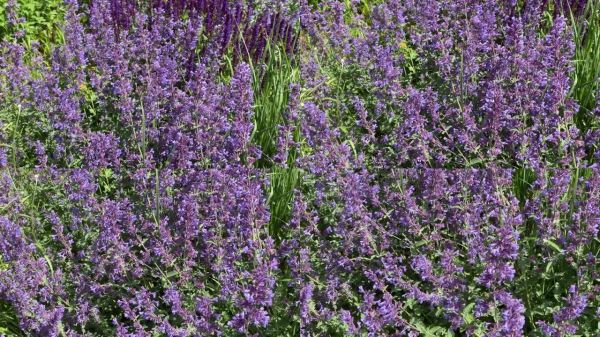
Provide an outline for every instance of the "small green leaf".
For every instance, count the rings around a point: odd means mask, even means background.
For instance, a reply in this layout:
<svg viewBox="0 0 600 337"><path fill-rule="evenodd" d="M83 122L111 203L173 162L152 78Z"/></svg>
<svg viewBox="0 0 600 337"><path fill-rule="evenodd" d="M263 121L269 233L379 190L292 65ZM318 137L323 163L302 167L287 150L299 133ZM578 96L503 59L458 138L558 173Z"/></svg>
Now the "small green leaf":
<svg viewBox="0 0 600 337"><path fill-rule="evenodd" d="M559 245L552 241L547 239L544 239L544 243L557 252L561 254L563 253L563 250Z"/></svg>
<svg viewBox="0 0 600 337"><path fill-rule="evenodd" d="M475 318L472 312L475 305L475 303L470 303L463 309L462 316L466 324L471 324L473 321L474 323Z"/></svg>

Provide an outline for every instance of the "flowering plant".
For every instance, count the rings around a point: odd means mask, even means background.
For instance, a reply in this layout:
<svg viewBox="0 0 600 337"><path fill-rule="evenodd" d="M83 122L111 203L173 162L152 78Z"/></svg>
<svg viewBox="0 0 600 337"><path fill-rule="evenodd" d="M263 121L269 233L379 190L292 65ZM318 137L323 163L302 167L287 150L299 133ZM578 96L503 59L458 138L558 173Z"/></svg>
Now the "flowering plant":
<svg viewBox="0 0 600 337"><path fill-rule="evenodd" d="M599 2L471 0L390 1L66 0L54 39L43 39L22 17L21 4L11 0L5 5L0 62L0 335L67 336L590 336L600 333L599 251L600 201L598 86L582 79L599 78L600 74L589 62L597 61Z"/></svg>

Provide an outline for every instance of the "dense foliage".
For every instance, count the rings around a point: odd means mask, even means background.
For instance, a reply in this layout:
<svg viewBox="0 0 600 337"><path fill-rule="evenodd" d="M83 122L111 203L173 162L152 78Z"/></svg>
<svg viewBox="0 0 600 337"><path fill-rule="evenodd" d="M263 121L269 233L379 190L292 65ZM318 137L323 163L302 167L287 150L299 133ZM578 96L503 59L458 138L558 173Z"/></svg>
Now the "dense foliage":
<svg viewBox="0 0 600 337"><path fill-rule="evenodd" d="M0 336L595 336L600 334L600 118L600 1L420 0L254 0L68 0L64 1L5 0L2 9L0 59Z"/></svg>

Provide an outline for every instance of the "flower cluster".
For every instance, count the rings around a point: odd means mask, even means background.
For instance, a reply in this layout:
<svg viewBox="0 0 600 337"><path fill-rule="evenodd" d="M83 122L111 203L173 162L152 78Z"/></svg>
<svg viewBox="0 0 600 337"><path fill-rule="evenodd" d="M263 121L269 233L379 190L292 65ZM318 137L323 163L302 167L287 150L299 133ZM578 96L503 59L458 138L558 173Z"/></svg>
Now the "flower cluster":
<svg viewBox="0 0 600 337"><path fill-rule="evenodd" d="M266 231L269 216L263 193L264 175L248 163L260 150L250 143L252 128L252 74L249 66L240 62L227 82L219 80L218 68L195 59L200 19L184 21L169 16L155 17L151 28L117 32L105 14L110 2L95 1L89 10L89 25L84 27L76 4L72 2L66 18L65 45L57 47L48 61L41 58L30 59L22 46L5 43L2 92L12 94L4 109L17 108L21 115L18 128L32 136L23 139L23 152L13 152L17 165L29 165L31 170L15 170L12 174L29 174L37 179L26 193L42 203L19 205L23 194L3 202L15 219L2 218L2 258L11 268L0 272L0 299L11 303L21 320L21 328L34 335L49 336L61 332L73 337L112 331L121 336L161 333L176 336L195 334L209 335L221 331L246 331L269 324L268 308L272 303L276 264L274 243ZM19 207L35 207L38 217L27 221ZM134 26L144 27L149 17L141 13L132 18ZM43 240L43 251L36 248L33 233ZM190 74L184 65L192 60L196 63Z"/></svg>
<svg viewBox="0 0 600 337"><path fill-rule="evenodd" d="M293 28L294 17L284 17L281 13L266 9L255 8L251 3L246 4L242 1L216 0L176 0L172 1L152 0L141 2L134 0L111 0L108 13L113 21L116 29L128 29L133 24L132 19L137 12L146 10L149 16L148 24L152 25L153 17L159 17L165 14L176 18L185 15L202 20L202 33L214 43L205 47L205 51L219 51L218 57L229 47L233 46L236 58L249 56L255 59L262 57L267 43L277 43L283 40L289 53L296 49L297 37Z"/></svg>
<svg viewBox="0 0 600 337"><path fill-rule="evenodd" d="M392 1L372 9L368 17L358 9L353 18L366 17L347 24L348 9L334 1L328 9L306 18L303 22L313 34L313 39L325 47L309 59L307 66L313 67L333 58L336 67L355 79L355 84L349 83L342 104L333 108L341 111L335 115L350 119L335 122L345 126L346 137L351 137L356 144L368 144L368 149L379 160L392 162L402 166L451 168L500 166L505 167L582 167L591 165L585 151L597 140L585 137L573 121L578 105L569 97L570 75L572 68L573 44L566 18L559 16L549 24L542 20L544 5L533 1L523 8L508 1L464 1L404 2ZM372 23L365 28L365 21ZM335 33L325 35L324 31Z"/></svg>
<svg viewBox="0 0 600 337"><path fill-rule="evenodd" d="M2 40L0 64L0 304L9 306L21 332L33 336L467 336L598 335L600 292L599 284L600 172L597 162L598 129L577 126L578 102L572 97L574 44L567 12L589 6L577 1L432 0L344 1L193 1L67 0L63 29L64 41L47 53L34 43L24 43L22 34Z"/></svg>

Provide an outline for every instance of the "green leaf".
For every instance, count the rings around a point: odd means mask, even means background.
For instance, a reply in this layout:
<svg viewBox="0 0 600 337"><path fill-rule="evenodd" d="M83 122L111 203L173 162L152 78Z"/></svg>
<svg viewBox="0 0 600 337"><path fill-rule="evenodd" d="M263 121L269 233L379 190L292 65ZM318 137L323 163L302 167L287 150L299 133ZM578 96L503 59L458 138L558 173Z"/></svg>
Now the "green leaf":
<svg viewBox="0 0 600 337"><path fill-rule="evenodd" d="M473 321L474 323L475 318L472 312L475 305L475 303L470 303L463 309L462 316L466 324L471 324Z"/></svg>
<svg viewBox="0 0 600 337"><path fill-rule="evenodd" d="M552 241L547 239L544 239L544 243L551 248L557 252L561 254L563 253L563 250L559 245Z"/></svg>

